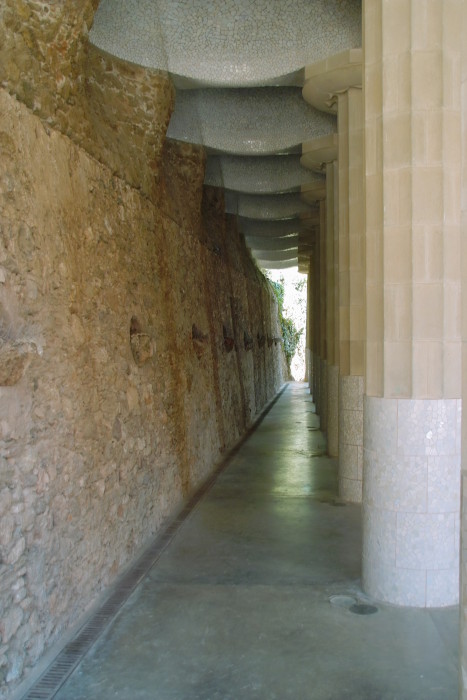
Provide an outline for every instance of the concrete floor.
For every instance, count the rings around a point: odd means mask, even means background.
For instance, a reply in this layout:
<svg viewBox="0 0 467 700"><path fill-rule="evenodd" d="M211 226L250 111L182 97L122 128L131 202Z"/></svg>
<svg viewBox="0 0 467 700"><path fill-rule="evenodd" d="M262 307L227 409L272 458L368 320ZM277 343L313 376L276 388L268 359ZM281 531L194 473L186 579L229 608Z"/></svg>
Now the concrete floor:
<svg viewBox="0 0 467 700"><path fill-rule="evenodd" d="M217 479L216 483L188 516L171 543L56 696L60 700L120 699L127 700L307 700L455 700L457 696L458 609L430 611L397 608L378 604L374 615L353 614L345 600L343 606L329 603L332 595L351 595L359 602L370 603L360 590L360 507L341 504L336 497L336 461L325 456L325 443L306 384L291 384Z"/></svg>

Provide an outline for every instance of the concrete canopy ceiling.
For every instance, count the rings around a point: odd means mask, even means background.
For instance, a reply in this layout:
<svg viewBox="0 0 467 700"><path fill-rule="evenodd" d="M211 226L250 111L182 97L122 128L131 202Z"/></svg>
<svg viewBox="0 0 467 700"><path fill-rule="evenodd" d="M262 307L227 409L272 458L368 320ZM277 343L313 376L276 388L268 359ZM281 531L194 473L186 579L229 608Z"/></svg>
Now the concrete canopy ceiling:
<svg viewBox="0 0 467 700"><path fill-rule="evenodd" d="M206 171L206 184L248 194L277 194L291 192L300 192L301 186L311 182L324 182L324 175L309 171L301 165L301 155L281 155L263 157L257 156L242 157L238 156L213 156L208 159Z"/></svg>
<svg viewBox="0 0 467 700"><path fill-rule="evenodd" d="M225 190L225 208L227 213L249 218L271 221L295 218L302 214L309 212L310 206L304 202L299 192L285 193L280 196L274 195L254 195Z"/></svg>
<svg viewBox="0 0 467 700"><path fill-rule="evenodd" d="M213 151L239 155L267 155L290 152L301 153L301 143L336 132L336 118L329 114L319 111L304 101L300 88L288 87L264 88L186 90L178 91L175 108L167 134L169 138L200 144Z"/></svg>
<svg viewBox="0 0 467 700"><path fill-rule="evenodd" d="M336 119L332 95L347 79L358 80L358 50L361 45L361 0L185 0L101 0L90 35L90 41L99 48L124 60L152 69L168 71L177 90L175 107L167 133L168 138L204 146L208 154L204 184L225 189L226 213L238 216L239 227L259 266L273 268L292 267L310 251L309 239L304 236L316 219L316 202L325 196L325 178L321 171L322 162L336 156L332 148L314 148L314 144L335 143ZM342 58L333 62L334 55Z"/></svg>

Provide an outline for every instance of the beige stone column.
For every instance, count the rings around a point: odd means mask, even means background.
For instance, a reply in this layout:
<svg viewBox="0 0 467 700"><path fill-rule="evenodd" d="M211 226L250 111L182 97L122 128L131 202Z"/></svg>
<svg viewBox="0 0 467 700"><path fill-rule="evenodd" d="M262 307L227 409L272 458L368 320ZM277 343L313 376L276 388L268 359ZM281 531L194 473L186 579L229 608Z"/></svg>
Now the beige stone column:
<svg viewBox="0 0 467 700"><path fill-rule="evenodd" d="M367 594L398 605L443 606L457 602L459 586L460 390L460 87L460 3L456 0L417 1L371 0L363 4L364 52L366 271L366 388L364 412L363 525L363 584Z"/></svg>
<svg viewBox="0 0 467 700"><path fill-rule="evenodd" d="M339 387L339 493L341 498L353 502L362 502L363 445L364 340L365 328L365 270L364 247L363 164L363 113L362 90L357 87L352 87L338 95L338 152L339 174L339 333L340 350L339 361L340 366Z"/></svg>
<svg viewBox="0 0 467 700"><path fill-rule="evenodd" d="M461 237L462 245L461 249L462 299L462 397L465 405L467 398L467 44L464 40L462 44L461 67L462 159L461 164ZM467 700L467 412L464 410L462 417L462 430L461 517L461 556L460 599L461 612L460 617L459 682L461 700ZM462 4L463 22L456 27L452 27L453 31L460 31L462 26L467 27L467 0L463 0Z"/></svg>
<svg viewBox="0 0 467 700"><path fill-rule="evenodd" d="M321 239L318 227L313 255L311 261L313 272L312 278L313 288L313 345L312 349L313 365L313 400L315 404L316 411L319 416L320 398L320 389L321 367L320 359L321 351L321 308L320 291L321 287L320 280L320 245Z"/></svg>
<svg viewBox="0 0 467 700"><path fill-rule="evenodd" d="M306 374L305 379L309 384L309 388L311 395L313 392L313 330L314 312L313 289L313 253L311 251L307 267L307 302L306 325Z"/></svg>
<svg viewBox="0 0 467 700"><path fill-rule="evenodd" d="M302 163L308 167L315 168L319 155L326 164L328 191L328 211L333 200L334 229L333 268L328 259L328 288L332 281L334 292L327 295L328 311L328 394L332 403L338 395L338 406L333 410L328 408L328 421L332 427L333 416L338 416L337 427L332 431L328 425L328 437L332 454L339 454L340 492L346 500L361 502L363 450L363 408L364 324L364 271L363 174L363 115L361 91L362 75L362 49L350 49L305 67L303 98L317 109L338 114L338 133L334 142L327 138L304 144ZM332 448L333 436L338 438L338 449ZM333 324L329 314L329 303L333 304ZM335 184L330 195L329 190L334 179ZM334 345L330 351L331 337ZM329 234L327 246L331 246Z"/></svg>
<svg viewBox="0 0 467 700"><path fill-rule="evenodd" d="M328 397L327 386L327 340L326 333L327 311L326 284L326 273L327 269L326 254L327 225L326 220L328 211L327 198L320 202L319 247L319 258L320 282L319 295L320 317L320 338L319 361L319 404L317 407L317 412L320 417L320 426L323 431L327 431L327 401Z"/></svg>
<svg viewBox="0 0 467 700"><path fill-rule="evenodd" d="M339 378L338 355L338 336L336 332L336 326L338 319L338 275L336 274L338 265L338 218L337 214L339 198L338 191L337 162L333 161L326 164L326 241L325 254L326 276L326 374L325 378L326 408L326 421L328 452L330 456L338 456L338 392Z"/></svg>
<svg viewBox="0 0 467 700"><path fill-rule="evenodd" d="M326 169L326 192L315 191L315 201L319 201L319 222L314 251L314 307L316 311L318 328L315 334L317 353L316 357L313 395L322 430L328 432L328 415L329 383L328 360L329 346L328 333L332 334L334 343L336 316L335 306L337 297L334 292L334 285L328 281L328 274L335 279L335 266L337 262L334 255L335 239L334 223L335 219L334 170L329 173L327 164L336 160L337 150L337 138L335 133L303 144L301 164L315 171L321 172ZM302 195L307 200L313 195L302 188ZM336 437L334 442L337 448L337 430L332 431ZM328 227L327 220L332 218L332 224ZM327 263L329 255L331 262ZM332 309L328 311L331 303ZM334 420L336 427L338 422Z"/></svg>

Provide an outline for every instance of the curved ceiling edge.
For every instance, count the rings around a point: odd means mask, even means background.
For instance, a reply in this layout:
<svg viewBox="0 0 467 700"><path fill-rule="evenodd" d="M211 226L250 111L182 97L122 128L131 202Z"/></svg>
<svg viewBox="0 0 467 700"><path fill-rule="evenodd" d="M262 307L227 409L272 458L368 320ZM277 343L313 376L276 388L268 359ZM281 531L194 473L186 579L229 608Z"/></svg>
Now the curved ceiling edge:
<svg viewBox="0 0 467 700"><path fill-rule="evenodd" d="M101 0L90 33L90 41L98 47L123 59L151 68L166 70L191 84L236 87L272 84L286 76L293 76L305 66L350 48L361 46L361 0L297 0L272 5L269 0L186 0Z"/></svg>

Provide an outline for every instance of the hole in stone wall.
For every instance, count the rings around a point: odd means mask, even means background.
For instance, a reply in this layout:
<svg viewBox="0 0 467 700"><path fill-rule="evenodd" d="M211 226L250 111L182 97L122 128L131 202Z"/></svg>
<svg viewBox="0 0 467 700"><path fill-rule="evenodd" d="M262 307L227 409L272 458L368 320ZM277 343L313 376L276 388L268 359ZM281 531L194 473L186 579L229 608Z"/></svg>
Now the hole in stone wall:
<svg viewBox="0 0 467 700"><path fill-rule="evenodd" d="M246 351L249 351L253 349L253 338L246 332L248 331L244 331L244 346Z"/></svg>
<svg viewBox="0 0 467 700"><path fill-rule="evenodd" d="M265 344L266 339L265 336L259 333L257 335L258 348L263 348Z"/></svg>
<svg viewBox="0 0 467 700"><path fill-rule="evenodd" d="M142 327L139 321L136 316L132 316L130 323L130 337L133 335L137 334L142 333Z"/></svg>
<svg viewBox="0 0 467 700"><path fill-rule="evenodd" d="M202 342L206 342L208 338L208 334L204 334L196 325L197 324L193 324L192 327L192 339L198 341Z"/></svg>
<svg viewBox="0 0 467 700"><path fill-rule="evenodd" d="M18 383L22 378L34 354L38 354L38 349L34 340L32 339L33 329L21 320L17 319L14 322L0 301L0 386L12 386Z"/></svg>
<svg viewBox="0 0 467 700"><path fill-rule="evenodd" d="M223 325L223 331L224 345L225 349L227 352L231 352L235 345L235 342L233 333L229 326Z"/></svg>
<svg viewBox="0 0 467 700"><path fill-rule="evenodd" d="M143 365L146 362L153 356L154 348L153 342L151 338L148 334L143 332L142 325L136 316L132 316L130 323L130 345L134 361L139 366Z"/></svg>
<svg viewBox="0 0 467 700"><path fill-rule="evenodd" d="M197 326L196 324L192 324L192 340L194 349L199 359L206 350L208 338L208 334L203 333Z"/></svg>

